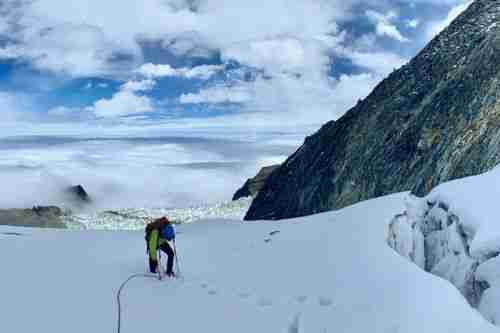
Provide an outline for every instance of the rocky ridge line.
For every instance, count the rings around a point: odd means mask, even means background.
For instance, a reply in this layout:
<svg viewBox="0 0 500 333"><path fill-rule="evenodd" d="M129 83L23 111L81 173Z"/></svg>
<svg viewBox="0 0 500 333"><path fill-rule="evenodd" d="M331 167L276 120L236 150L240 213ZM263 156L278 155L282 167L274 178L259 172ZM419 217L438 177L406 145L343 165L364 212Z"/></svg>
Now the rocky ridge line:
<svg viewBox="0 0 500 333"><path fill-rule="evenodd" d="M409 190L421 197L437 185L449 180L482 173L500 163L500 0L476 0L446 29L429 43L417 56L378 85L368 97L360 102L337 121L328 123L315 134L307 138L301 148L273 173L255 199L246 217L247 220L292 218L342 208L363 200Z"/></svg>

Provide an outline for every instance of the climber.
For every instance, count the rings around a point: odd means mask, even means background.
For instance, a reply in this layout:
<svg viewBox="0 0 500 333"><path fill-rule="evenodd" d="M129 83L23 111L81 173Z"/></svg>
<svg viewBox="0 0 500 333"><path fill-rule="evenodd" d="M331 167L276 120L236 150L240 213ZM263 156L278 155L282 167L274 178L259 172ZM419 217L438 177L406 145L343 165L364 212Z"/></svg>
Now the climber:
<svg viewBox="0 0 500 333"><path fill-rule="evenodd" d="M145 234L147 250L149 257L149 267L151 273L160 273L161 268L158 261L157 254L158 249L159 249L168 255L166 275L171 278L174 278L173 267L175 254L174 252L175 246L170 243L175 244L175 228L166 217L161 217L146 225Z"/></svg>

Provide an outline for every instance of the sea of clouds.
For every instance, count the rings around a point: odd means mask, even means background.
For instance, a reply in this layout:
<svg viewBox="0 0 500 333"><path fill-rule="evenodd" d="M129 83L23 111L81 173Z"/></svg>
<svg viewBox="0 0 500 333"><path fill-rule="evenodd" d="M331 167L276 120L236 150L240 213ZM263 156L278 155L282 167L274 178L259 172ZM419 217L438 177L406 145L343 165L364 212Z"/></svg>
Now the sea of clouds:
<svg viewBox="0 0 500 333"><path fill-rule="evenodd" d="M230 200L233 194L244 182L246 178L254 176L261 167L282 162L299 147L304 135L298 133L269 131L265 133L237 132L225 132L218 129L198 130L175 130L168 135L146 135L146 132L125 135L121 133L97 136L79 134L75 135L12 135L0 138L0 208L29 207L36 205L64 205L66 201L61 191L68 186L81 183L93 199L91 210L116 209L145 207L152 208L176 208L215 203Z"/></svg>

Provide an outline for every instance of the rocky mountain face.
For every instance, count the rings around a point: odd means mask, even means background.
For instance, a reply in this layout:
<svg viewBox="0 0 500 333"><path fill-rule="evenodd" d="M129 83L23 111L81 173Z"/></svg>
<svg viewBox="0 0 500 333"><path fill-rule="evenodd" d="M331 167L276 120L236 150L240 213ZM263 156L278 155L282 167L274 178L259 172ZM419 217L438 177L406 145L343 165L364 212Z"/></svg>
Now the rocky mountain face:
<svg viewBox="0 0 500 333"><path fill-rule="evenodd" d="M59 228L66 228L66 224L62 221L63 212L60 208L53 206L49 206L45 207L41 206L36 206L31 209L12 209L0 210L0 225L20 226L27 227Z"/></svg>
<svg viewBox="0 0 500 333"><path fill-rule="evenodd" d="M272 166L268 166L261 169L255 177L248 179L242 187L236 191L234 195L232 200L235 201L246 197L255 196L264 186L266 181L273 171L277 169L280 165L274 165Z"/></svg>
<svg viewBox="0 0 500 333"><path fill-rule="evenodd" d="M444 31L427 45L411 62L394 72L376 87L366 99L360 102L337 121L328 123L315 134L307 138L301 148L273 173L254 201L246 216L246 220L291 218L340 208L364 200L396 192L410 190L419 195L425 194L432 188L442 182L487 171L500 162L500 0L477 0Z"/></svg>

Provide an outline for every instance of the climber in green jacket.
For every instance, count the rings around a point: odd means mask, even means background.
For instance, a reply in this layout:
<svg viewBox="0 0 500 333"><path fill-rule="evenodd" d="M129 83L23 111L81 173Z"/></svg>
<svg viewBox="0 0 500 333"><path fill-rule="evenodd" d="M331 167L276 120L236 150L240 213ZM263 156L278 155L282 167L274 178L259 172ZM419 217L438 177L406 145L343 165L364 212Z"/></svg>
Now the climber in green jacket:
<svg viewBox="0 0 500 333"><path fill-rule="evenodd" d="M157 251L159 249L168 255L166 275L169 277L174 277L173 268L175 254L170 242L175 242L175 228L166 217L162 217L147 225L146 228L146 239L149 258L149 267L151 273L158 273L160 269L158 262Z"/></svg>

